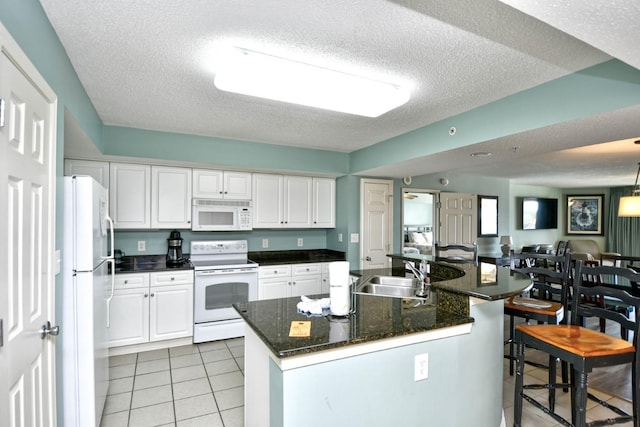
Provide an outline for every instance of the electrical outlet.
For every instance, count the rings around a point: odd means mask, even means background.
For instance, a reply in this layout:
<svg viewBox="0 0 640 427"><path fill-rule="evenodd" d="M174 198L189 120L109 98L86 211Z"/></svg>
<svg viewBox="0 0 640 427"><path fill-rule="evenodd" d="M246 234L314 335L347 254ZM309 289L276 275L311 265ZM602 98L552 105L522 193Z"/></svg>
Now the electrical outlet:
<svg viewBox="0 0 640 427"><path fill-rule="evenodd" d="M342 233L338 233L338 242L343 242L343 235Z"/></svg>
<svg viewBox="0 0 640 427"><path fill-rule="evenodd" d="M359 241L359 234L357 233L351 233L350 236L350 242L353 243L358 243Z"/></svg>
<svg viewBox="0 0 640 427"><path fill-rule="evenodd" d="M298 247L302 247L303 245L303 238L298 238L297 241L297 245Z"/></svg>
<svg viewBox="0 0 640 427"><path fill-rule="evenodd" d="M414 381L418 381L423 380L428 378L428 353L423 353L425 354L415 355L415 362Z"/></svg>
<svg viewBox="0 0 640 427"><path fill-rule="evenodd" d="M262 248L267 248L269 247L269 243L268 239L263 239L262 242Z"/></svg>
<svg viewBox="0 0 640 427"><path fill-rule="evenodd" d="M138 241L138 250L139 252L143 252L146 251L146 242L144 241Z"/></svg>

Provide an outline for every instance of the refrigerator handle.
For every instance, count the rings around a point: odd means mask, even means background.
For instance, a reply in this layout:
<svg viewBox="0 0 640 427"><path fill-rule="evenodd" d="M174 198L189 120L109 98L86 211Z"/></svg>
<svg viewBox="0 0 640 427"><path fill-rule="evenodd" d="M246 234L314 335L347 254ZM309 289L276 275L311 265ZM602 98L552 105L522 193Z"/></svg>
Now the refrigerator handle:
<svg viewBox="0 0 640 427"><path fill-rule="evenodd" d="M108 257L113 259L115 255L114 254L114 249L115 245L114 238L114 225L113 221L108 214L104 217L109 224L110 240L110 252L108 255Z"/></svg>
<svg viewBox="0 0 640 427"><path fill-rule="evenodd" d="M115 258L111 258L107 261L112 264L111 265L110 277L111 283L111 291L110 295L107 299L107 314L106 325L108 329L110 326L110 304L112 299L114 295L115 283Z"/></svg>

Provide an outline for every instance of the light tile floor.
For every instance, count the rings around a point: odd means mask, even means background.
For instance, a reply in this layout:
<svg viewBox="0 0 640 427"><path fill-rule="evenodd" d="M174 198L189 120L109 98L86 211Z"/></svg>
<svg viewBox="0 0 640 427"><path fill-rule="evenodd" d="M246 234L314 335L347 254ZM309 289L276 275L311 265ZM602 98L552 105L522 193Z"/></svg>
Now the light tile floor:
<svg viewBox="0 0 640 427"><path fill-rule="evenodd" d="M110 358L111 380L101 427L136 427L159 426L192 427L198 426L215 427L244 427L244 339L234 339L112 357ZM524 402L522 427L558 426L562 425L528 403ZM504 363L503 404L507 427L513 425L513 411L514 377L509 376L506 359ZM546 378L546 370L525 365L525 383L534 379L542 383ZM570 411L569 394L559 391L557 395L557 412L568 418ZM613 413L601 408L592 409L596 404L590 401L587 414L589 420L611 417ZM604 400L609 401L625 410L630 411L631 403L608 395L590 390ZM529 392L535 396L547 393L543 390ZM618 426L632 426L629 422Z"/></svg>
<svg viewBox="0 0 640 427"><path fill-rule="evenodd" d="M102 420L101 427L136 427L159 426L192 427L200 426L213 427L244 427L244 340L241 338L110 357L110 384Z"/></svg>

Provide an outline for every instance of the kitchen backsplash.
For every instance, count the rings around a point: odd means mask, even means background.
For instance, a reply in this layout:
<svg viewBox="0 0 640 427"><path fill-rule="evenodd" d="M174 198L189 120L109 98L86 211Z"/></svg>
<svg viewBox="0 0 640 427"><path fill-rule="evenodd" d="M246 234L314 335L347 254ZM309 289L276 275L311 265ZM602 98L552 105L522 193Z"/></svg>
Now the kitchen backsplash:
<svg viewBox="0 0 640 427"><path fill-rule="evenodd" d="M191 240L247 240L249 245L249 251L293 250L300 249L322 249L327 248L327 231L323 229L315 230L266 230L262 229L248 232L193 232L189 230L179 230L183 241L183 252L188 253ZM115 248L122 250L127 255L160 254L165 254L168 248L167 243L171 230L136 231L115 231ZM139 242L144 242L145 251L138 251ZM263 240L267 240L268 248L263 247ZM298 240L302 238L302 246L298 246Z"/></svg>

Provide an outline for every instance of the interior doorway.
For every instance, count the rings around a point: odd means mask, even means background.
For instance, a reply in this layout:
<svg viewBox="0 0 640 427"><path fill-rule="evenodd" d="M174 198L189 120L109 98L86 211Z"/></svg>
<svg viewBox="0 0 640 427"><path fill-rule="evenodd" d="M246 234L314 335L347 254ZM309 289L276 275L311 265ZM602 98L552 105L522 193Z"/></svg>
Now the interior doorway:
<svg viewBox="0 0 640 427"><path fill-rule="evenodd" d="M438 241L438 233L439 215L438 204L439 192L431 190L422 189L402 188L402 209L401 234L402 242L401 246L403 253L411 253L433 255L434 247L434 242Z"/></svg>

